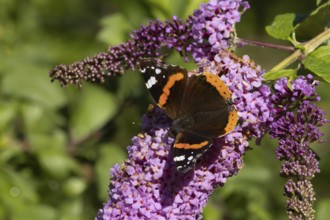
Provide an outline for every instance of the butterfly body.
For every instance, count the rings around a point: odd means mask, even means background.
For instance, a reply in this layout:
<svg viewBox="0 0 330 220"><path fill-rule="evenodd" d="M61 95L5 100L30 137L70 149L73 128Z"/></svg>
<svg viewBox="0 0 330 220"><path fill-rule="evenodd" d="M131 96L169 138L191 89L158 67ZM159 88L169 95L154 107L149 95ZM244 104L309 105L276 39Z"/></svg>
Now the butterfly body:
<svg viewBox="0 0 330 220"><path fill-rule="evenodd" d="M231 100L231 93L223 81L220 80L218 76L210 73L205 73L189 76L187 70L178 66L168 65L158 61L148 59L140 61L140 68L147 87L156 102L173 121L169 132L175 137L175 142L173 147L174 153L174 161L179 172L186 172L192 169L197 159L212 145L213 139L225 135L234 129L238 119L237 112Z"/></svg>

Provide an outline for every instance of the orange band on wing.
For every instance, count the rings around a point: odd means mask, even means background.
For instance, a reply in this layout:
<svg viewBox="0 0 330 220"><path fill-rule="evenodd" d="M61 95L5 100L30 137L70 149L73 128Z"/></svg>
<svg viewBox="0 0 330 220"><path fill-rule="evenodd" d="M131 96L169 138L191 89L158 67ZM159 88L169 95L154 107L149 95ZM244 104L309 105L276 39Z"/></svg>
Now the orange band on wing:
<svg viewBox="0 0 330 220"><path fill-rule="evenodd" d="M237 123L238 119L238 114L236 109L232 109L234 110L230 111L229 115L228 122L224 130L225 130L225 134L226 134L232 131L235 127Z"/></svg>
<svg viewBox="0 0 330 220"><path fill-rule="evenodd" d="M208 82L214 86L220 94L220 95L226 99L230 98L231 97L231 93L228 87L218 76L211 73L203 73L203 74L206 78L207 82Z"/></svg>
<svg viewBox="0 0 330 220"><path fill-rule="evenodd" d="M179 81L183 79L184 78L184 74L180 72L175 74L174 74L170 76L166 84L163 89L163 92L160 97L158 103L158 105L162 107L166 104L168 97L170 94L170 90L174 85L176 81Z"/></svg>
<svg viewBox="0 0 330 220"><path fill-rule="evenodd" d="M205 75L207 82L208 82L214 86L222 97L226 99L230 99L231 97L231 92L226 84L217 76L211 73L203 73L203 75ZM234 107L234 109L230 111L229 115L228 122L224 130L225 130L225 134L226 134L232 131L235 127L237 123L238 119L238 116L237 111Z"/></svg>
<svg viewBox="0 0 330 220"><path fill-rule="evenodd" d="M180 143L178 143L174 144L175 149L176 148L191 149L199 149L208 145L209 143L209 141L203 141L203 142L196 144Z"/></svg>

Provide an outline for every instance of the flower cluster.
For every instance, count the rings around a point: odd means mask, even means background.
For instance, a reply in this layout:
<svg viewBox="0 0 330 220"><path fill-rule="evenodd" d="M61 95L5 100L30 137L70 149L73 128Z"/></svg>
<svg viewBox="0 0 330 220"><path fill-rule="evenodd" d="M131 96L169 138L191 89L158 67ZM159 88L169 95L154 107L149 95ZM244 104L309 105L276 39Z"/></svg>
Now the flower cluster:
<svg viewBox="0 0 330 220"><path fill-rule="evenodd" d="M188 61L188 55L192 55L197 60L208 54L209 57L214 55L220 51L220 49L229 47L226 42L229 41L234 30L234 24L240 20L239 6L244 6L244 10L249 6L241 0L212 0L207 4L203 4L199 10L184 22L175 16L173 16L172 21L167 21L164 23L158 20L151 22L146 26L142 26L139 30L133 32L130 39L125 43L109 48L107 52L103 52L79 62L76 62L70 65L61 65L57 66L49 73L52 80L59 80L62 86L66 86L72 84L82 87L82 81L98 82L102 82L108 77L121 75L129 68L134 69L135 65L138 64L141 57L160 57L159 50L161 47L174 48Z"/></svg>
<svg viewBox="0 0 330 220"><path fill-rule="evenodd" d="M310 181L319 171L318 155L310 148L310 143L315 142L320 142L320 137L323 135L318 128L329 122L324 118L325 113L312 102L320 99L314 90L317 83L313 81L312 76L308 75L307 77L302 76L291 82L292 89L289 88L287 80L283 78L277 81L275 85L275 92L272 97L274 105L274 116L276 119L271 125L271 129L270 133L273 138L276 138L280 141L276 151L277 158L282 161L281 175L289 179L285 186L285 194L288 198L287 211L290 219L314 219L314 211L312 206L315 200L315 193Z"/></svg>
<svg viewBox="0 0 330 220"><path fill-rule="evenodd" d="M198 166L194 172L184 174L177 171L173 159L171 148L174 140L168 135L168 129L170 125L170 121L159 108L153 108L148 114L143 117L142 125L144 132L134 137L132 146L128 147L129 156L121 168L117 165L112 168L111 173L111 181L109 194L110 199L98 213L97 220L108 219L202 219L202 210L206 203L210 194L217 186L222 185L226 182L227 178L237 173L238 169L243 167L242 156L246 150L248 143L240 132L235 132L222 139L217 140L215 145L222 145L222 147L211 147L203 159L198 162Z"/></svg>
<svg viewBox="0 0 330 220"><path fill-rule="evenodd" d="M72 84L82 87L82 81L97 82L103 82L108 77L121 75L129 68L134 69L135 65L140 57L157 57L158 55L157 51L161 46L165 38L165 25L158 20L154 22L150 22L148 26L142 26L140 30L133 33L130 40L117 46L110 47L107 52L103 52L98 54L93 57L84 59L83 61L77 62L70 65L61 65L57 66L49 72L52 81L59 80L62 86L67 86L68 84Z"/></svg>
<svg viewBox="0 0 330 220"><path fill-rule="evenodd" d="M192 28L192 32L194 40L192 43L192 56L194 57L195 61L200 62L200 60L206 58L211 61L214 59L215 55L222 51L227 49L232 46L231 43L233 39L234 29L235 24L240 21L241 14L240 7L243 7L243 12L249 8L249 4L241 0L222 1L216 0L210 0L209 3L201 5L199 10L196 10L191 18Z"/></svg>

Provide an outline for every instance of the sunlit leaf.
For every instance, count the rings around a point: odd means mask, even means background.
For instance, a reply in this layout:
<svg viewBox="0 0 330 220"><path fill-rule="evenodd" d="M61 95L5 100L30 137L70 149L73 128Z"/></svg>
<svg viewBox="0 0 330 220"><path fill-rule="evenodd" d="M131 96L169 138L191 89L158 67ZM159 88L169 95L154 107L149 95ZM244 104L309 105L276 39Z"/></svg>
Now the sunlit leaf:
<svg viewBox="0 0 330 220"><path fill-rule="evenodd" d="M264 76L263 76L266 81L271 80L276 80L280 78L286 77L290 78L292 77L296 74L297 70L293 69L285 69L281 70L275 71L270 71L264 74Z"/></svg>
<svg viewBox="0 0 330 220"><path fill-rule="evenodd" d="M304 66L315 74L320 77L325 81L329 83L330 83L330 46L322 46L308 55L303 61Z"/></svg>
<svg viewBox="0 0 330 220"><path fill-rule="evenodd" d="M76 103L72 103L71 112L72 117L70 122L70 126L72 134L74 140L79 140L84 138L103 126L106 122L112 118L117 111L118 107L118 103L116 97L112 94L94 85L86 85L82 91L77 98Z"/></svg>
<svg viewBox="0 0 330 220"><path fill-rule="evenodd" d="M85 182L82 178L72 177L68 179L67 179L64 184L63 189L65 193L65 195L70 197L74 197L82 193L86 189L87 185L86 180Z"/></svg>
<svg viewBox="0 0 330 220"><path fill-rule="evenodd" d="M288 40L290 37L294 27L294 21L296 17L296 15L292 13L289 13L285 14L277 15L271 25L267 26L266 25L266 30L269 35L277 39L286 40Z"/></svg>
<svg viewBox="0 0 330 220"><path fill-rule="evenodd" d="M50 80L48 74L48 69L42 68L37 68L30 65L25 65L21 63L18 65L14 65L7 69L8 73L3 76L3 80L1 82L1 91L6 94L17 98L30 100L41 104L50 108L61 107L66 101L63 89L57 86L50 85Z"/></svg>

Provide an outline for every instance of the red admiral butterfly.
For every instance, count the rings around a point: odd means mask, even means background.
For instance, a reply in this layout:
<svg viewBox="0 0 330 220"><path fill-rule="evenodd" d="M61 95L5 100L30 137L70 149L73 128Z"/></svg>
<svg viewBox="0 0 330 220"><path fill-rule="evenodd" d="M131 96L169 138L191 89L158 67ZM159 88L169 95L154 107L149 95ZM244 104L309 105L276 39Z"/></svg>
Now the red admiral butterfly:
<svg viewBox="0 0 330 220"><path fill-rule="evenodd" d="M216 75L209 73L203 73L196 75L188 76L187 70L179 66L167 65L159 61L148 59L140 60L140 70L144 78L146 86L157 103L173 121L169 132L175 135L174 152L174 161L178 171L185 173L194 167L196 161L212 144L213 139L224 135L232 131L235 127L238 120L237 112L231 100L231 93L223 81Z"/></svg>

